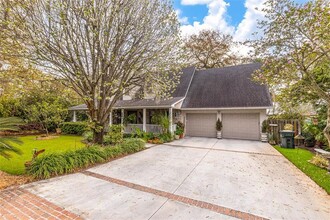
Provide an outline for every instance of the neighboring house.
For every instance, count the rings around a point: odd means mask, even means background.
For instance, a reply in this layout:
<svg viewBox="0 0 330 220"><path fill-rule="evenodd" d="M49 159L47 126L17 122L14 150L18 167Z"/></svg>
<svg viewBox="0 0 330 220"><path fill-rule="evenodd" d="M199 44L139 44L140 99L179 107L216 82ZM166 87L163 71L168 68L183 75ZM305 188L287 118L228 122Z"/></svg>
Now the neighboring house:
<svg viewBox="0 0 330 220"><path fill-rule="evenodd" d="M134 115L134 121L129 124L125 123L126 127L125 131L130 132L134 130L134 127L139 127L141 130L155 132L159 131L159 126L151 123L152 116L160 112L169 116L171 122L170 131L174 131L176 122L180 121L185 124L185 136L216 137L216 121L219 117L223 124L222 133L223 138L229 138L255 140L260 140L261 122L267 118L266 111L272 107L271 97L268 88L251 80L254 71L260 68L261 64L247 64L214 69L198 70L193 67L185 68L180 78L180 82L175 91L173 91L172 98L160 100L150 99L132 99L126 96L121 100L117 102L111 115L110 123L124 123L125 119L129 115ZM81 110L86 110L86 105L80 105L69 108L74 111Z"/></svg>

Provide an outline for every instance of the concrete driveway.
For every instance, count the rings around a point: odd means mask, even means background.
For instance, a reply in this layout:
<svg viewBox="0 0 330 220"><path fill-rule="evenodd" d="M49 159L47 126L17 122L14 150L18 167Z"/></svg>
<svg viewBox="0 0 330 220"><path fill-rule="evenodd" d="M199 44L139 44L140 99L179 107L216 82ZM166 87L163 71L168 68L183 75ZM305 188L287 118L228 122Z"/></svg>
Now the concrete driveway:
<svg viewBox="0 0 330 220"><path fill-rule="evenodd" d="M83 172L33 183L22 187L26 190L86 219L237 219L256 219L260 218L277 219L329 219L330 213L330 198L325 192L268 144L254 141L228 140L220 140L209 138L187 138L167 144L155 146L144 151L95 167Z"/></svg>

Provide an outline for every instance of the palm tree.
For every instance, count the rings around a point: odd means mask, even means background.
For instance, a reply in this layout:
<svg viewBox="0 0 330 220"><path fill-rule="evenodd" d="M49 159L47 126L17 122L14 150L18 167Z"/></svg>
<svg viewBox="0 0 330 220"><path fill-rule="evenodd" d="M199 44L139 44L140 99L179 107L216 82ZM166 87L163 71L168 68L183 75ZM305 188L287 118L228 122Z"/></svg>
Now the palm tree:
<svg viewBox="0 0 330 220"><path fill-rule="evenodd" d="M1 156L7 159L11 158L11 156L10 152L16 153L17 154L21 154L21 150L12 145L15 144L13 143L19 144L23 143L18 139L13 137L0 137L0 156ZM0 118L0 131L18 131L19 129L18 125L19 125L23 124L22 120L18 118L14 117L9 117L7 118Z"/></svg>

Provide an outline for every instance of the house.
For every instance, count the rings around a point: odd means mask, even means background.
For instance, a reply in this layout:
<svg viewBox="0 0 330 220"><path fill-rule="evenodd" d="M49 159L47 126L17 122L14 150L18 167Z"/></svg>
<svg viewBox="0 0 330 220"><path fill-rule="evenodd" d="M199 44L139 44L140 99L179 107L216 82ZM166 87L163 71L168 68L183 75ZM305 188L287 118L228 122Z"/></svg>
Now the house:
<svg viewBox="0 0 330 220"><path fill-rule="evenodd" d="M198 70L193 67L185 68L182 75L180 77L180 81L175 90L172 94L172 98L157 100L152 98L134 99L129 96L124 96L123 99L117 102L110 117L110 124L125 123L125 132L132 132L136 127L148 132L159 132L159 126L152 123L152 117L159 113L168 115L170 119L170 125L169 129L172 133L175 129L175 123L181 121L185 126L185 136L216 137L216 121L219 117L223 124L222 133L223 138L228 138L254 140L260 140L261 122L267 118L266 111L272 107L272 100L268 88L251 80L254 71L260 68L261 64L255 63L253 64L246 64L221 68ZM78 110L86 110L86 105L80 105L69 108L74 112ZM129 121L124 122L128 117Z"/></svg>

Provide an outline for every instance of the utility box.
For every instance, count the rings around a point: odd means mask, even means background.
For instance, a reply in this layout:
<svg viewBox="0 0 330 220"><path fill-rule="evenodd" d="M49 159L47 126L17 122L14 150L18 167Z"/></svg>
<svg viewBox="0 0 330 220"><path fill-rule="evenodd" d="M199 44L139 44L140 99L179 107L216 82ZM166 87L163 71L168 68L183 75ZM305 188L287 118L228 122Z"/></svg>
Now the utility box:
<svg viewBox="0 0 330 220"><path fill-rule="evenodd" d="M289 130L282 130L281 132L280 130L281 142L281 147L286 148L295 148L294 143L294 132Z"/></svg>

